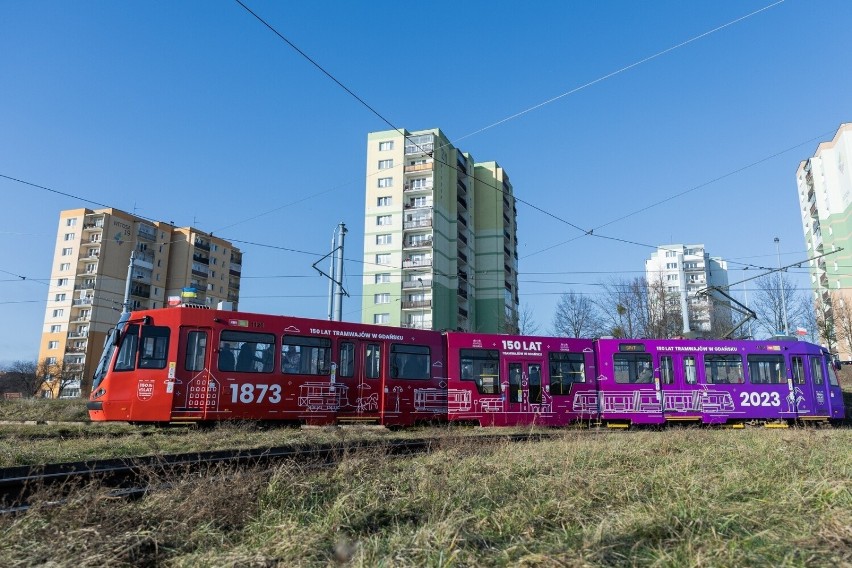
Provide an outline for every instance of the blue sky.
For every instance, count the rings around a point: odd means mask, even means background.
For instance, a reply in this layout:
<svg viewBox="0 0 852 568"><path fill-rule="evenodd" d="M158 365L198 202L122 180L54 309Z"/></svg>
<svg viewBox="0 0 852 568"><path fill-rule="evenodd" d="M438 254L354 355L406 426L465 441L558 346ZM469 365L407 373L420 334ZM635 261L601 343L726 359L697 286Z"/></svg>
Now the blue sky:
<svg viewBox="0 0 852 568"><path fill-rule="evenodd" d="M775 267L777 235L784 263L806 258L796 194L795 167L850 119L852 2L837 0L734 1L554 2L524 4L509 2L277 2L246 0L246 4L393 123L409 130L438 127L478 161L497 160L511 176L517 197L581 227L594 228L699 185L704 187L599 230L601 234L654 245L676 242L705 243L712 256ZM359 320L366 134L389 128L234 2L67 2L0 0L0 174L149 217L202 228L225 238L313 252L302 254L245 244L241 309L325 318L327 287L310 266L327 251L335 224L347 223L347 287L353 297L344 302L344 319ZM0 321L0 361L36 358L42 324L59 210L93 205L0 177ZM651 249L590 236L535 254L580 234L568 225L519 204L520 299L546 329L559 294L570 290L594 294L601 279L639 276ZM491 128L481 129L764 8L758 13ZM733 269L731 282L744 276Z"/></svg>

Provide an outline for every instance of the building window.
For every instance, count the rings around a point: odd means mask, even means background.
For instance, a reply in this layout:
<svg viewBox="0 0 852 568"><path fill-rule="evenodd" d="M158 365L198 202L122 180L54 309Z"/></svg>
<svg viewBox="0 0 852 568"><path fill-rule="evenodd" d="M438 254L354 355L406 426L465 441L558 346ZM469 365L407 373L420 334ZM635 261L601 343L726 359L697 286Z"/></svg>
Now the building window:
<svg viewBox="0 0 852 568"><path fill-rule="evenodd" d="M376 257L376 264L381 265L389 265L390 263L390 254L377 254Z"/></svg>
<svg viewBox="0 0 852 568"><path fill-rule="evenodd" d="M51 325L50 328L50 333L56 333L61 332L61 325Z"/></svg>
<svg viewBox="0 0 852 568"><path fill-rule="evenodd" d="M394 143L393 141L385 141L383 142L379 142L379 151L388 151L393 149Z"/></svg>
<svg viewBox="0 0 852 568"><path fill-rule="evenodd" d="M390 273L380 273L375 275L375 283L378 284L385 283L389 283L390 281L390 277L391 277Z"/></svg>
<svg viewBox="0 0 852 568"><path fill-rule="evenodd" d="M374 294L374 304L386 304L390 303L390 295L391 294L387 293Z"/></svg>
<svg viewBox="0 0 852 568"><path fill-rule="evenodd" d="M376 245L388 245L392 244L392 234L380 234L376 236Z"/></svg>
<svg viewBox="0 0 852 568"><path fill-rule="evenodd" d="M64 286L68 285L68 279L66 278L60 278L58 279L57 280L57 286Z"/></svg>
<svg viewBox="0 0 852 568"><path fill-rule="evenodd" d="M377 217L377 225L383 226L390 225L392 221L392 216L390 215L383 215Z"/></svg>
<svg viewBox="0 0 852 568"><path fill-rule="evenodd" d="M410 183L412 189L423 189L428 187L428 178L417 178L411 180Z"/></svg>
<svg viewBox="0 0 852 568"><path fill-rule="evenodd" d="M73 249L71 248L63 248L61 254L63 256L68 256L72 255Z"/></svg>
<svg viewBox="0 0 852 568"><path fill-rule="evenodd" d="M667 281L677 281L678 279L678 275L676 274L670 274L666 276Z"/></svg>
<svg viewBox="0 0 852 568"><path fill-rule="evenodd" d="M389 323L390 317L390 313L381 313L379 314L374 314L374 324L385 324Z"/></svg>
<svg viewBox="0 0 852 568"><path fill-rule="evenodd" d="M384 177L386 178L379 178L378 181L378 187L381 188L388 188L393 186L393 178L389 177Z"/></svg>
<svg viewBox="0 0 852 568"><path fill-rule="evenodd" d="M57 341L49 341L48 344L48 349L57 349L58 347L59 342Z"/></svg>
<svg viewBox="0 0 852 568"><path fill-rule="evenodd" d="M64 293L59 293L55 295L55 301L59 302L60 301L65 301L66 297L66 294Z"/></svg>
<svg viewBox="0 0 852 568"><path fill-rule="evenodd" d="M52 316L55 317L62 317L64 313L64 310L62 309L54 309L52 313Z"/></svg>
<svg viewBox="0 0 852 568"><path fill-rule="evenodd" d="M389 196L385 196L381 197L377 197L377 206L381 207L386 206L390 206L392 203L392 198Z"/></svg>
<svg viewBox="0 0 852 568"><path fill-rule="evenodd" d="M392 159L389 159L385 160L380 160L378 163L378 169L382 170L383 169L388 169L393 168L393 161Z"/></svg>
<svg viewBox="0 0 852 568"><path fill-rule="evenodd" d="M66 241L70 241L74 240L75 236L75 233L68 233L64 234L64 240Z"/></svg>
<svg viewBox="0 0 852 568"><path fill-rule="evenodd" d="M66 226L76 226L77 220L76 218L70 218L66 220Z"/></svg>
<svg viewBox="0 0 852 568"><path fill-rule="evenodd" d="M666 269L677 269L677 263L667 263L666 265Z"/></svg>
<svg viewBox="0 0 852 568"><path fill-rule="evenodd" d="M57 361L58 360L54 357L50 357L46 358L47 365L55 365Z"/></svg>
<svg viewBox="0 0 852 568"><path fill-rule="evenodd" d="M61 263L60 266L60 271L65 271L70 270L71 266L70 263Z"/></svg>

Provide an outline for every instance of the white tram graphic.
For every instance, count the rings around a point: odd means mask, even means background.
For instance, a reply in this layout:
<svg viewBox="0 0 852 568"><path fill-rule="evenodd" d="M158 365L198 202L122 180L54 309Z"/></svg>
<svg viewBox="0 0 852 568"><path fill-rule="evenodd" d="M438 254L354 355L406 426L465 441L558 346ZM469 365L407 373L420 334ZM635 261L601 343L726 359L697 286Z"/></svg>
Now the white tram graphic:
<svg viewBox="0 0 852 568"><path fill-rule="evenodd" d="M211 376L204 374L199 374L188 382L186 392L184 404L184 408L198 408L210 410L218 410L221 386L218 380Z"/></svg>
<svg viewBox="0 0 852 568"><path fill-rule="evenodd" d="M437 388L423 388L414 390L414 405L415 411L425 412L440 413L446 412L449 406L450 393L447 389ZM470 402L468 395L468 407Z"/></svg>
<svg viewBox="0 0 852 568"><path fill-rule="evenodd" d="M348 386L342 384L323 382L308 382L301 385L299 389L298 406L305 408L312 412L319 411L336 411L340 409L342 402L347 399Z"/></svg>
<svg viewBox="0 0 852 568"><path fill-rule="evenodd" d="M662 391L665 404L661 405L656 391L652 389L640 389L635 391L607 393L584 392L575 394L572 407L575 412L628 412L649 414L662 412L664 407L666 412L700 412L708 414L723 414L735 411L735 405L730 392L714 390L691 391L687 390L673 391Z"/></svg>

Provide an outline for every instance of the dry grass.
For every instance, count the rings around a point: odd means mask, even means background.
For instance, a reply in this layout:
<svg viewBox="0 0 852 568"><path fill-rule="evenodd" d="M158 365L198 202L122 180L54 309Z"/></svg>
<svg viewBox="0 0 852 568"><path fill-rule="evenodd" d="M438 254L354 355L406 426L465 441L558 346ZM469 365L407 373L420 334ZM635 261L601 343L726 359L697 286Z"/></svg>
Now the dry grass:
<svg viewBox="0 0 852 568"><path fill-rule="evenodd" d="M219 470L185 479L169 479L173 486L135 503L109 499L95 487L79 493L75 502L0 521L0 564L14 566L46 565L295 566L804 566L852 566L852 429L771 431L761 430L731 431L682 429L665 432L566 432L557 439L532 443L483 445L474 439L446 441L441 449L429 455L397 459L371 452L354 452L336 467L323 469L291 464L270 471L228 472Z"/></svg>

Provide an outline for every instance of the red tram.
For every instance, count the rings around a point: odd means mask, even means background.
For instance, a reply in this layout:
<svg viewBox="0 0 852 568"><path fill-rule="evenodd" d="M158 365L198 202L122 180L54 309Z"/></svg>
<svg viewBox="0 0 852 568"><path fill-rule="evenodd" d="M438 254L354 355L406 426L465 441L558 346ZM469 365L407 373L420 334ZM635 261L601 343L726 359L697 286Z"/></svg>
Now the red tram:
<svg viewBox="0 0 852 568"><path fill-rule="evenodd" d="M446 401L444 352L441 333L279 316L220 311L186 306L128 313L107 339L107 347L94 378L93 389L88 406L92 421L169 422L202 422L239 419L277 421L308 424L329 424L341 421L359 421L402 426L446 418Z"/></svg>

